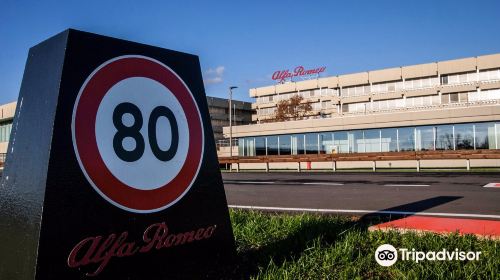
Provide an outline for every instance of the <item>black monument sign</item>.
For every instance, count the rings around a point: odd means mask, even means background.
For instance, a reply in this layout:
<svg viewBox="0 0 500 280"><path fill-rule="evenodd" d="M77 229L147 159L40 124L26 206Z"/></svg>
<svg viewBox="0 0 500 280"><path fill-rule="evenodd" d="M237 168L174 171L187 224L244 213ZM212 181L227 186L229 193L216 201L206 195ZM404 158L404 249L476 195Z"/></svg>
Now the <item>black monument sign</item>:
<svg viewBox="0 0 500 280"><path fill-rule="evenodd" d="M30 50L16 111L6 164L0 188L0 279L127 279L218 278L228 269L235 252L234 243L222 181L220 174L198 58L192 55L74 30L67 30L41 43Z"/></svg>

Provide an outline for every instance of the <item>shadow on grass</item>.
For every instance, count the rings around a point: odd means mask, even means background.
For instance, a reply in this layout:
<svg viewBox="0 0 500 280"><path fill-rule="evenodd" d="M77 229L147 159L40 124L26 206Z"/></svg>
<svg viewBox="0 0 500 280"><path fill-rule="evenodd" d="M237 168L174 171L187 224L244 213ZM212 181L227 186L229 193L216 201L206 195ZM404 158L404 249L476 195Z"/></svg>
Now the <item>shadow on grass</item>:
<svg viewBox="0 0 500 280"><path fill-rule="evenodd" d="M301 222L300 226L285 237L256 248L240 248L236 262L238 264L232 274L229 278L236 279L247 279L258 274L260 269L267 267L271 261L278 264L288 261L296 260L319 238L322 244L326 246L339 242L343 237L345 232L356 230L362 233L367 231L369 226L414 215L410 213L416 213L462 198L455 196L440 196L396 206L365 215L357 220L345 218L321 216ZM391 213L396 211L403 212L408 212L408 214L403 214L395 215Z"/></svg>
<svg viewBox="0 0 500 280"><path fill-rule="evenodd" d="M359 223L346 219L326 219L326 217L305 222L296 230L283 239L269 243L261 247L244 249L238 253L237 267L232 278L247 279L258 274L260 268L265 268L272 261L278 264L287 261L298 259L305 250L312 244L314 240L321 239L321 243L327 245L332 244L341 239L344 233L357 227L362 230L367 230Z"/></svg>

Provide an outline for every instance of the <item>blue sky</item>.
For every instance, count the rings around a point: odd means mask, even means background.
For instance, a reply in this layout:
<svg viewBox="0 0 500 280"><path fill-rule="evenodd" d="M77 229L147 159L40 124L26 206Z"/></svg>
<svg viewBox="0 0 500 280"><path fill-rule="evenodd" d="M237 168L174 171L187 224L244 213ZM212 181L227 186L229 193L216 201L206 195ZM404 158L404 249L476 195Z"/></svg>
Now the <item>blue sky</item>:
<svg viewBox="0 0 500 280"><path fill-rule="evenodd" d="M500 53L500 1L295 1L95 1L50 1L0 0L0 104L17 99L28 50L33 45L67 28L73 28L158 46L199 55L206 81L205 85L207 94L213 96L226 97L230 85L240 86L235 92L236 99L251 100L248 96L248 88L274 84L270 77L274 71L302 65L307 68L327 66L325 76L494 53Z"/></svg>

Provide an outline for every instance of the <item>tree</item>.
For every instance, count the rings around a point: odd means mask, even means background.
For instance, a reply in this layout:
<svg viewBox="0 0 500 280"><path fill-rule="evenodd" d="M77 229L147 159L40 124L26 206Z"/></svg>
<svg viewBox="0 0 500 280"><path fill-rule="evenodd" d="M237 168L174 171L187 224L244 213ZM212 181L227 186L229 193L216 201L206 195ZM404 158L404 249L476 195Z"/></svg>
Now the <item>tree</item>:
<svg viewBox="0 0 500 280"><path fill-rule="evenodd" d="M286 100L282 100L278 102L277 106L276 111L273 117L270 121L279 122L289 120L300 120L305 116L309 115L312 110L312 107L310 103L303 103L303 97L299 95L295 95L290 98Z"/></svg>

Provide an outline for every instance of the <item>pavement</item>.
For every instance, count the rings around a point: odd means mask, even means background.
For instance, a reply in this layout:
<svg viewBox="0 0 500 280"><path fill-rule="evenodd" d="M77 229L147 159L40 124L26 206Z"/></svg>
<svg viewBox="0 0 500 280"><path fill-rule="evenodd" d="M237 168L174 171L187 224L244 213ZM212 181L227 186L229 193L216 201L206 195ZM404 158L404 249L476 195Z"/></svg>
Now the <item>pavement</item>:
<svg viewBox="0 0 500 280"><path fill-rule="evenodd" d="M228 204L233 208L255 209L273 211L317 212L357 216L390 216L397 219L397 223L380 224L376 229L397 228L421 231L471 233L483 236L500 236L500 174L492 173L358 173L222 173Z"/></svg>
<svg viewBox="0 0 500 280"><path fill-rule="evenodd" d="M482 238L500 239L500 221L476 219L450 218L432 217L410 216L404 218L374 225L368 228L370 231L377 230L392 230L407 231L428 232L428 231L440 234L454 233L455 232L462 235L467 234L473 234Z"/></svg>

